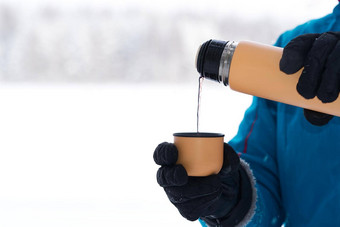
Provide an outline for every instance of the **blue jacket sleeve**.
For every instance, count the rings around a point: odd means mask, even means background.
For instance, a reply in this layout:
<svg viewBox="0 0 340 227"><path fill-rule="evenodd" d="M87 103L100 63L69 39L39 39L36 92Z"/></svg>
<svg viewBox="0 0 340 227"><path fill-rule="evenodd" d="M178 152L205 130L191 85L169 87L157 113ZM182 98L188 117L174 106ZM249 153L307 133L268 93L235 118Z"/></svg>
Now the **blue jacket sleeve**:
<svg viewBox="0 0 340 227"><path fill-rule="evenodd" d="M276 115L277 103L272 101L254 97L252 104L246 112L237 134L229 143L239 154L241 159L248 163L256 180L255 186L257 193L256 211L252 219L247 226L281 226L284 219L284 213L281 205L280 184L278 177L278 172L276 154L277 139L278 133L276 129Z"/></svg>

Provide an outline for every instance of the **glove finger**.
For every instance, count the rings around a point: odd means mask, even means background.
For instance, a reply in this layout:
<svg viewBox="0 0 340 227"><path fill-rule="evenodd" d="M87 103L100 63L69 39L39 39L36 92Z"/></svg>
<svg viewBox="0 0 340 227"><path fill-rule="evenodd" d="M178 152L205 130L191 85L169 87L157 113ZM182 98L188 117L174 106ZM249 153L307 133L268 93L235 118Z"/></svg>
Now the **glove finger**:
<svg viewBox="0 0 340 227"><path fill-rule="evenodd" d="M154 152L153 157L156 164L161 165L173 165L177 162L178 156L178 151L175 145L172 143L163 142L157 146Z"/></svg>
<svg viewBox="0 0 340 227"><path fill-rule="evenodd" d="M185 169L182 165L177 165L173 166L163 166L157 170L157 180L158 184L162 187L179 186L181 186L185 185L188 181L188 177L187 173Z"/></svg>
<svg viewBox="0 0 340 227"><path fill-rule="evenodd" d="M280 61L280 70L286 73L287 74L292 74L296 72L303 67L304 62L308 53L314 42L319 35L320 34L316 34L312 33L314 34L307 34L299 36L289 42L284 48L282 57Z"/></svg>
<svg viewBox="0 0 340 227"><path fill-rule="evenodd" d="M299 79L297 86L297 90L301 95L307 99L310 99L315 97L321 81L322 72L323 72L327 58L333 49L337 42L337 38L333 35L328 33L324 33L315 41L310 51L309 51L308 55L304 64L304 69Z"/></svg>
<svg viewBox="0 0 340 227"><path fill-rule="evenodd" d="M192 221L195 220L201 216L206 216L211 214L215 211L213 204L215 204L217 199L221 197L222 191L222 185L220 179L218 175L213 175L205 177L189 177L187 184L181 187L168 187L164 189L169 199L179 210L182 215L186 218Z"/></svg>
<svg viewBox="0 0 340 227"><path fill-rule="evenodd" d="M322 80L319 88L317 93L317 97L324 103L327 103L332 102L336 100L339 94L339 90L340 86L339 84L340 66L337 62L340 62L340 42L337 42L337 43L334 49L327 60L326 67L326 68L322 76Z"/></svg>
<svg viewBox="0 0 340 227"><path fill-rule="evenodd" d="M313 125L318 126L323 126L327 124L333 117L332 115L327 114L311 110L308 109L304 109L304 115L307 121Z"/></svg>
<svg viewBox="0 0 340 227"><path fill-rule="evenodd" d="M184 186L179 188L175 187L167 188L166 191L167 192L173 195L172 198L172 202L174 203L179 202L183 202L211 194L212 194L221 189L221 181L219 175L209 175L211 176L201 177L188 177L187 182ZM177 195L178 197L175 196Z"/></svg>

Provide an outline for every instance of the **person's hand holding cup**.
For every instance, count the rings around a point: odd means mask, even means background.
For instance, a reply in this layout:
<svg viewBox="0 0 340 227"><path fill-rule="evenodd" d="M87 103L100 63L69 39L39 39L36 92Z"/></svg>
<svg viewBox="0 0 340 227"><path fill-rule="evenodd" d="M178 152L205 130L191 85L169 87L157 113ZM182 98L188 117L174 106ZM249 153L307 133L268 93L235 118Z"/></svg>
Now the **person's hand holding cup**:
<svg viewBox="0 0 340 227"><path fill-rule="evenodd" d="M177 208L183 217L193 221L199 218L207 219L212 218L214 219L224 217L234 207L237 202L237 196L239 185L237 180L239 175L239 167L240 161L238 156L230 146L224 142L224 135L216 133L174 133L174 143L169 143L165 142L158 145L154 153L154 159L156 163L161 166L158 170L157 175L157 180L160 186L163 187L169 199Z"/></svg>

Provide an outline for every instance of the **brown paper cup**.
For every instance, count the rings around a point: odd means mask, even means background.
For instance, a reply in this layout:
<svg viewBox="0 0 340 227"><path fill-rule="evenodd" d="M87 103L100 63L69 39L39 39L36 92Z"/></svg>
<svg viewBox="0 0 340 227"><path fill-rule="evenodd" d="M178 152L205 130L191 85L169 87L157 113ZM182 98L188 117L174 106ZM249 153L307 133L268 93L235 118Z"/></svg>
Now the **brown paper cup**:
<svg viewBox="0 0 340 227"><path fill-rule="evenodd" d="M213 174L217 174L221 169L223 164L224 134L214 133L192 133L174 133L174 143L178 150L178 159L177 163L183 165L187 172L189 176L208 176Z"/></svg>

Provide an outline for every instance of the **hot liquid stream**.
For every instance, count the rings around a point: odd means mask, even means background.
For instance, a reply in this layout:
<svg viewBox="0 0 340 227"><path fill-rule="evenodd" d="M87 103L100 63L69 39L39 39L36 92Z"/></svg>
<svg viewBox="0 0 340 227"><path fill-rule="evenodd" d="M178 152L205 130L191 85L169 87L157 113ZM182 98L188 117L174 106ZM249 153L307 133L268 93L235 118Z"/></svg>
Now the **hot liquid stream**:
<svg viewBox="0 0 340 227"><path fill-rule="evenodd" d="M202 86L204 78L205 77L199 77L199 82L198 93L198 97L197 112L197 133L199 133L199 118L200 112L201 98Z"/></svg>

